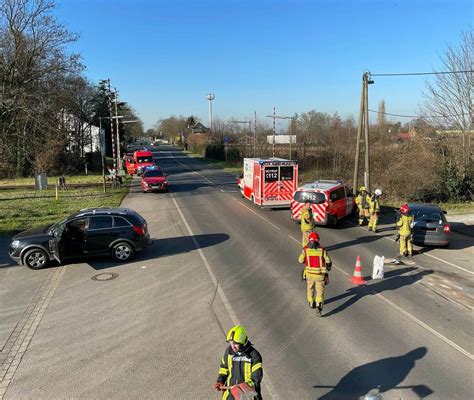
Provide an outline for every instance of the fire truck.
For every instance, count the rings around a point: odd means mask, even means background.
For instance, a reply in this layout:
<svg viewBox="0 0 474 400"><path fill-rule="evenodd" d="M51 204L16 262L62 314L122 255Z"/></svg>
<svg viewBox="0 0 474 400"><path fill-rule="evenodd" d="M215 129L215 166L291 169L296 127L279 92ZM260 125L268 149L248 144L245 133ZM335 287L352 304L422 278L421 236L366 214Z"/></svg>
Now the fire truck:
<svg viewBox="0 0 474 400"><path fill-rule="evenodd" d="M143 171L145 167L151 167L155 166L153 159L153 153L147 150L138 150L133 153L133 155L128 155L128 154L124 157L127 173L131 175L136 174L140 175Z"/></svg>
<svg viewBox="0 0 474 400"><path fill-rule="evenodd" d="M289 207L293 198L293 194L297 187L298 177L298 166L297 161L278 158L244 158L243 163L243 172L238 180L238 185L243 196L252 201L256 206L274 208L283 207Z"/></svg>
<svg viewBox="0 0 474 400"><path fill-rule="evenodd" d="M300 186L296 191L291 202L291 219L298 223L301 219L301 211L305 202L310 202L315 223L319 225L326 225L335 226L339 220L355 211L355 199L351 188L339 180L317 180L317 181Z"/></svg>

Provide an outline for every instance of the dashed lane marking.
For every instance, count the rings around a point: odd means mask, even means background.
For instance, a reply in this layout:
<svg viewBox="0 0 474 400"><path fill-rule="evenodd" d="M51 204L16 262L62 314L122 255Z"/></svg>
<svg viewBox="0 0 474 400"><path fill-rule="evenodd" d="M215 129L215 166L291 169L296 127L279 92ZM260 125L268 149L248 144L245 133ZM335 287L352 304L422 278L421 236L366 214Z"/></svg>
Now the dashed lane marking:
<svg viewBox="0 0 474 400"><path fill-rule="evenodd" d="M259 214L255 211L250 208L237 199L236 199L232 197L230 198L235 201L239 204L247 209L258 217L260 218L278 230L281 230L281 228L274 224L264 217Z"/></svg>
<svg viewBox="0 0 474 400"><path fill-rule="evenodd" d="M198 243L193 232L190 227L181 210L177 202L172 193L170 193L171 197L182 220L185 225L188 232L204 264L213 284L217 289L218 294L222 301L230 317L235 325L239 325L240 324L236 314L223 290L211 268L209 263ZM266 390L269 394L272 399L278 399L278 395L277 395L269 377L268 372L265 372L265 379L262 383Z"/></svg>
<svg viewBox="0 0 474 400"><path fill-rule="evenodd" d="M0 366L0 400L3 399L6 392L37 329L53 297L61 279L66 270L67 266L59 266L54 272L47 275L28 306L19 322L10 336L0 354L1 365Z"/></svg>

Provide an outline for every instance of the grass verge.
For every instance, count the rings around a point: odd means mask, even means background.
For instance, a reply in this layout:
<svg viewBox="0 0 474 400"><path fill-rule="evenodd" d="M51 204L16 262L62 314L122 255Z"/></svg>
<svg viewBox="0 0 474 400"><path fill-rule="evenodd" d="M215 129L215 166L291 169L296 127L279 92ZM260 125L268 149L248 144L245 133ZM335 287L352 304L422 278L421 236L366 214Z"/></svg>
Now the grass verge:
<svg viewBox="0 0 474 400"><path fill-rule="evenodd" d="M102 174L89 174L87 175L81 175L69 176L65 175L66 184L75 184L98 183L102 183ZM35 185L35 177L26 177L28 178L4 179L0 179L0 186L12 186ZM48 183L50 186L54 186L58 180L60 176L48 176ZM108 176L108 174L105 175Z"/></svg>
<svg viewBox="0 0 474 400"><path fill-rule="evenodd" d="M188 152L187 154L191 157L198 159L203 162L207 164L213 165L230 173L232 173L236 175L239 175L242 170L242 162L236 163L238 164L233 163L229 163L225 161L218 160L210 158L204 157L198 154Z"/></svg>
<svg viewBox="0 0 474 400"><path fill-rule="evenodd" d="M126 180L122 188L108 188L107 193L103 193L102 188L73 189L59 192L59 199L55 200L55 189L50 189L41 191L23 190L6 190L0 191L0 233L12 232L54 223L81 209L95 207L118 207L129 190L128 180Z"/></svg>

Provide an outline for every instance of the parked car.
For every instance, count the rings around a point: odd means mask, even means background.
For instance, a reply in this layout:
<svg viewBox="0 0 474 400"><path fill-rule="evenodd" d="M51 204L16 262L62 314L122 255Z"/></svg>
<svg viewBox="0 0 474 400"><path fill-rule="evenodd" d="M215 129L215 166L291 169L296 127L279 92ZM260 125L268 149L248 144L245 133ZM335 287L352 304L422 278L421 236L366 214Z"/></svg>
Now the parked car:
<svg viewBox="0 0 474 400"><path fill-rule="evenodd" d="M150 192L163 191L168 191L168 182L164 173L158 166L154 168L145 170L141 180L142 193Z"/></svg>
<svg viewBox="0 0 474 400"><path fill-rule="evenodd" d="M20 265L26 265L33 269L39 269L46 266L55 259L60 263L66 260L86 257L110 255L117 261L124 262L130 260L137 251L141 251L150 244L150 238L147 228L147 222L143 217L133 210L124 208L97 208L82 210L55 224L28 230L14 236L9 247L9 256Z"/></svg>
<svg viewBox="0 0 474 400"><path fill-rule="evenodd" d="M415 244L439 246L449 246L451 230L451 228L445 216L445 212L439 206L430 204L425 204L409 203L409 212L414 218L414 226L412 232L412 239Z"/></svg>

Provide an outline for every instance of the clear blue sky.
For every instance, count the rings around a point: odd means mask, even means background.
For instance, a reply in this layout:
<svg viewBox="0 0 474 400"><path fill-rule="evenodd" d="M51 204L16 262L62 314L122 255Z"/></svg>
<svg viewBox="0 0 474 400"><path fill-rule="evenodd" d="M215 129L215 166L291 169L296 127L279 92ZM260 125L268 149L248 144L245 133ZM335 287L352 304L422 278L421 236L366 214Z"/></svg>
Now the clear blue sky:
<svg viewBox="0 0 474 400"><path fill-rule="evenodd" d="M207 125L208 103L205 97L210 90L217 96L213 104L214 118L252 118L254 110L262 120L276 106L278 115L292 115L314 109L332 114L337 112L344 117L358 114L361 75L366 69L373 73L431 71L440 68L440 56L447 45L458 43L461 31L471 29L474 23L474 2L470 0L360 0L285 0L277 1L241 0L237 1L219 0L57 0L56 18L81 37L70 49L81 54L87 68L85 74L93 83L109 77L120 93L120 98L133 106L148 128L161 118L172 115L197 116ZM370 88L369 107L377 109L378 102L384 98L387 112L402 114L417 114L422 101L421 92L427 77L406 77L402 78L377 78Z"/></svg>

